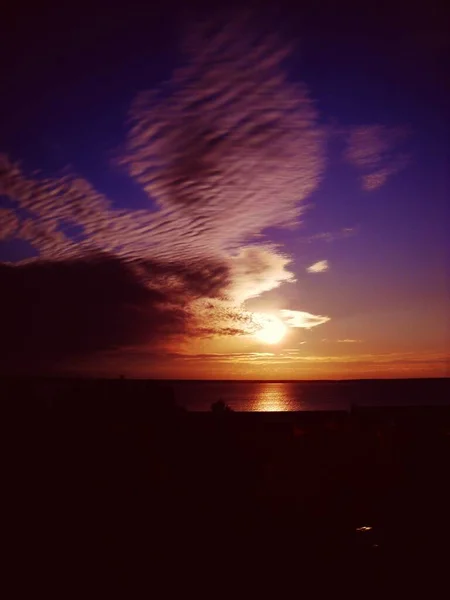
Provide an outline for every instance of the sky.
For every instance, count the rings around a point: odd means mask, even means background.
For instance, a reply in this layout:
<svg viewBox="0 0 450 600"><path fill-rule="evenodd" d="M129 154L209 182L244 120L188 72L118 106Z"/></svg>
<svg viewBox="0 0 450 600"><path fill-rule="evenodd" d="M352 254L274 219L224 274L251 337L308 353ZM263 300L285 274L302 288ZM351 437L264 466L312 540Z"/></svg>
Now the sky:
<svg viewBox="0 0 450 600"><path fill-rule="evenodd" d="M0 362L4 373L211 379L332 379L449 376L450 370L449 114L449 42L443 13L432 2L417 10L390 3L388 9L331 2L298 6L282 1L275 7L259 3L214 11L202 3L177 5L169 0L146 10L127 5L54 7L31 11L18 6L5 13L0 37L3 80L0 110Z"/></svg>

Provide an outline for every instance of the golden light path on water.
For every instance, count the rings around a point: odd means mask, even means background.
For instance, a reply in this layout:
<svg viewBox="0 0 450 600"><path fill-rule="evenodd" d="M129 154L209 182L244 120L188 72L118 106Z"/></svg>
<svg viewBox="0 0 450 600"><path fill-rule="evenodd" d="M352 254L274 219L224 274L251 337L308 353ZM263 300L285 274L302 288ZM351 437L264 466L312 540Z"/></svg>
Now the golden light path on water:
<svg viewBox="0 0 450 600"><path fill-rule="evenodd" d="M261 383L255 395L255 398L251 408L252 411L272 412L283 411L292 411L301 410L301 402L293 398L291 394L287 393L286 384L278 382L270 382L266 383Z"/></svg>

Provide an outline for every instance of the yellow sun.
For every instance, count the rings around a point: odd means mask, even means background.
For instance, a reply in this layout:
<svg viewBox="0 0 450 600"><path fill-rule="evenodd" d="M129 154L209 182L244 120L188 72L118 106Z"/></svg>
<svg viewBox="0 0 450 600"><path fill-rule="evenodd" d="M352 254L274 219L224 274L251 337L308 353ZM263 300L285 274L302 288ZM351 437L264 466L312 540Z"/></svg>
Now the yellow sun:
<svg viewBox="0 0 450 600"><path fill-rule="evenodd" d="M261 328L254 334L256 338L263 342L270 344L276 344L283 338L286 333L287 329L285 325L278 319L272 316L264 315L263 318L259 319L260 321Z"/></svg>

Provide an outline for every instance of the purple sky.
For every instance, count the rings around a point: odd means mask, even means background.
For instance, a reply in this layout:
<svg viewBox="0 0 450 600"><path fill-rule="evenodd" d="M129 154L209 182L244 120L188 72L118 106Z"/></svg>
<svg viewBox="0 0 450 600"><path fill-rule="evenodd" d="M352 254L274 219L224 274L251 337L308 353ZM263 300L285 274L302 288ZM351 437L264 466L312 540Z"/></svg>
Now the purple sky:
<svg viewBox="0 0 450 600"><path fill-rule="evenodd" d="M49 371L172 377L267 378L438 376L449 375L449 196L448 41L438 11L404 13L392 6L388 17L367 10L365 16L331 3L327 12L281 6L275 15L262 9L243 25L233 17L222 49L211 31L196 38L192 24L209 15L200 7L179 9L166 3L145 16L126 7L96 14L83 12L11 15L5 19L1 56L9 56L0 105L0 168L0 273L2 330L6 332L1 353L10 369L43 372ZM254 336L260 313L285 323L287 334L278 344L267 346ZM293 46L283 62L270 62L276 51ZM280 38L274 46L267 35L277 32ZM157 104L148 96L148 90L158 92ZM283 311L296 311L290 322ZM159 139L149 135L156 125Z"/></svg>

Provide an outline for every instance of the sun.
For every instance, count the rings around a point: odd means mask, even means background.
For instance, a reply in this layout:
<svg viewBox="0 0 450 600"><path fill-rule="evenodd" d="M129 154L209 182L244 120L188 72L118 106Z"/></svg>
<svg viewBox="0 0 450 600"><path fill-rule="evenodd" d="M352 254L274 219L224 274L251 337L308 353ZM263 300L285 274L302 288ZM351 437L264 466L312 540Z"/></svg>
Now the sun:
<svg viewBox="0 0 450 600"><path fill-rule="evenodd" d="M285 336L287 329L285 325L281 321L275 317L264 315L260 320L261 328L254 334L256 338L263 342L270 344L275 344L279 342Z"/></svg>

